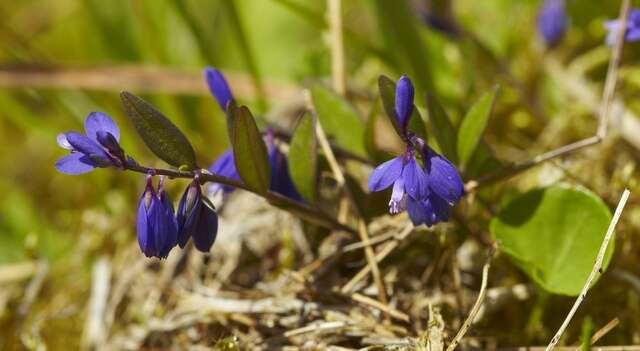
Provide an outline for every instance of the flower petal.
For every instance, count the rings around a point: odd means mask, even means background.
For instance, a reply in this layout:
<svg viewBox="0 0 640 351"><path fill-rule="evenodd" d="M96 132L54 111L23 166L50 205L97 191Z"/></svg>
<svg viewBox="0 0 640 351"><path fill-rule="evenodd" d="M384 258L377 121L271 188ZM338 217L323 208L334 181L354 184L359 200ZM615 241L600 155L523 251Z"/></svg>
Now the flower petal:
<svg viewBox="0 0 640 351"><path fill-rule="evenodd" d="M90 158L95 164L97 166L104 167L112 165L113 163L111 159L104 149L98 145L95 141L91 139L86 136L76 132L69 132L64 135L69 143L76 150Z"/></svg>
<svg viewBox="0 0 640 351"><path fill-rule="evenodd" d="M195 248L202 252L208 253L215 241L218 227L218 218L212 204L211 204L205 199L200 207L200 213L198 217L198 221L193 231L192 236Z"/></svg>
<svg viewBox="0 0 640 351"><path fill-rule="evenodd" d="M87 136L93 140L97 142L97 132L102 131L107 132L113 135L118 143L120 140L120 132L119 128L110 116L105 113L101 112L91 112L86 118L84 124L85 131Z"/></svg>
<svg viewBox="0 0 640 351"><path fill-rule="evenodd" d="M407 211L412 223L416 226L423 224L427 224L429 227L435 223L435 215L429 201L425 201L409 198L407 201Z"/></svg>
<svg viewBox="0 0 640 351"><path fill-rule="evenodd" d="M215 98L223 111L227 111L227 106L230 101L233 100L233 96L226 80L220 71L212 67L207 67L204 71L206 81L208 86L211 93Z"/></svg>
<svg viewBox="0 0 640 351"><path fill-rule="evenodd" d="M143 195L139 203L136 220L136 227L137 237L140 249L146 255L145 251L149 242L149 237L151 233L147 215L147 209L145 205L145 200Z"/></svg>
<svg viewBox="0 0 640 351"><path fill-rule="evenodd" d="M200 208L202 205L202 199L200 186L195 179L186 189L180 201L176 218L178 228L177 243L183 249L188 240L192 235L195 227L199 220Z"/></svg>
<svg viewBox="0 0 640 351"><path fill-rule="evenodd" d="M430 190L436 194L451 205L455 204L464 194L464 185L455 167L447 159L428 148L425 157L425 168Z"/></svg>
<svg viewBox="0 0 640 351"><path fill-rule="evenodd" d="M402 130L405 131L410 117L413 111L414 93L414 88L412 83L410 79L404 74L398 81L396 86L395 109L399 125L400 125Z"/></svg>
<svg viewBox="0 0 640 351"><path fill-rule="evenodd" d="M66 137L65 133L61 133L57 135L56 140L58 145L62 148L69 150L73 150L73 146L69 143Z"/></svg>
<svg viewBox="0 0 640 351"><path fill-rule="evenodd" d="M422 169L418 164L415 158L411 157L407 162L404 168L402 173L402 177L404 180L404 189L408 195L416 199L420 199L427 196L428 192L428 181L426 175Z"/></svg>
<svg viewBox="0 0 640 351"><path fill-rule="evenodd" d="M176 218L175 220L173 205L166 192L162 191L160 193L160 202L162 209L161 225L164 229L163 235L161 238L161 242L159 246L159 257L166 258L173 247L175 247L177 243L177 231L178 233Z"/></svg>
<svg viewBox="0 0 640 351"><path fill-rule="evenodd" d="M83 154L81 153L73 153L58 160L55 164L56 169L60 172L65 174L74 175L83 174L92 171L96 166L93 161Z"/></svg>
<svg viewBox="0 0 640 351"><path fill-rule="evenodd" d="M380 165L373 171L368 180L368 187L370 191L375 192L383 190L390 186L401 176L404 162L403 156L399 156L383 163Z"/></svg>
<svg viewBox="0 0 640 351"><path fill-rule="evenodd" d="M406 207L407 196L405 196L405 186L404 179L401 177L394 182L391 198L389 204L390 209L388 210L392 214L396 214L402 212Z"/></svg>

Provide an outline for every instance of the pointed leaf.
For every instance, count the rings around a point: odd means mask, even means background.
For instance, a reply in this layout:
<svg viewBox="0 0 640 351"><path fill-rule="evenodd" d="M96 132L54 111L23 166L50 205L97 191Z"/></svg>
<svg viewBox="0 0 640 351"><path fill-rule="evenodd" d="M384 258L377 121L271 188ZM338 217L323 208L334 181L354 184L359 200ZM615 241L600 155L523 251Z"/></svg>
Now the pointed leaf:
<svg viewBox="0 0 640 351"><path fill-rule="evenodd" d="M195 169L197 166L194 149L184 134L166 117L149 103L138 97L126 91L120 94L122 102L127 113L131 119L138 133L152 152L161 159L173 166L178 167L185 166L190 169Z"/></svg>
<svg viewBox="0 0 640 351"><path fill-rule="evenodd" d="M443 154L453 163L457 165L458 163L457 146L457 133L449 117L446 112L432 94L426 94L426 104L429 116L432 126L432 132Z"/></svg>
<svg viewBox="0 0 640 351"><path fill-rule="evenodd" d="M556 185L547 188L534 190L520 196L507 205L491 223L490 230L493 237L500 242L500 248L509 255L513 262L533 280L547 290L554 293L568 295L578 295L591 271L612 215L605 203L598 197L586 189L564 185ZM614 241L611 241L606 253L603 266L605 270L613 253Z"/></svg>
<svg viewBox="0 0 640 351"><path fill-rule="evenodd" d="M378 82L380 92L380 96L382 100L384 109L398 135L402 135L395 109L395 98L396 84L389 78L383 75L380 75ZM427 139L426 134L426 129L424 121L417 108L414 103L412 114L407 129L415 133L419 137L425 140Z"/></svg>
<svg viewBox="0 0 640 351"><path fill-rule="evenodd" d="M311 87L311 91L314 104L319 119L325 132L337 142L341 146L359 156L365 156L364 138L365 130L364 123L353 106L346 100L332 91L320 85L315 85Z"/></svg>
<svg viewBox="0 0 640 351"><path fill-rule="evenodd" d="M297 189L304 199L311 203L316 202L317 186L317 140L315 130L315 122L310 115L304 114L300 119L290 142L289 159L288 165L292 180Z"/></svg>
<svg viewBox="0 0 640 351"><path fill-rule="evenodd" d="M457 142L457 149L460 165L465 166L469 161L477 147L480 141L492 111L499 89L498 86L491 91L485 94L477 100L464 117L458 131Z"/></svg>
<svg viewBox="0 0 640 351"><path fill-rule="evenodd" d="M229 104L227 112L229 124L230 141L233 149L234 159L238 173L243 182L254 190L260 193L267 193L270 184L270 170L266 146L261 134L251 113L246 106L237 107L235 104Z"/></svg>

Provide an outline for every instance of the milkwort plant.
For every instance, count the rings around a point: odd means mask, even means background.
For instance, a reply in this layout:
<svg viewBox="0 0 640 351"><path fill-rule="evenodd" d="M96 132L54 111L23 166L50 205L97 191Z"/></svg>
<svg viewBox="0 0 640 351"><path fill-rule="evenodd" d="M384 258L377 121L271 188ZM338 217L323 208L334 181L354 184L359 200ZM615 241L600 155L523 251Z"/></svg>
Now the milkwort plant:
<svg viewBox="0 0 640 351"><path fill-rule="evenodd" d="M280 141L272 128L259 132L254 118L246 106L238 106L225 78L217 69L209 67L204 70L205 81L220 107L226 114L231 148L227 150L206 170L197 165L194 149L187 138L171 121L146 101L128 92L121 93L122 103L142 140L154 154L175 168L165 169L142 166L125 153L120 144L120 130L111 117L101 112L90 112L85 121L85 134L70 132L58 134L57 143L71 153L56 162L55 167L62 173L73 175L83 174L97 168L112 167L146 174L146 185L139 201L136 224L138 243L143 254L148 257L166 258L176 245L183 249L191 238L195 248L202 252L209 252L215 241L218 228L218 217L215 207L207 197L221 192L226 196L239 187L264 197L272 204L293 212L311 223L353 232L351 228L323 212L316 204L317 168L314 120L306 116L302 117L294 135L286 141L290 143L289 156L308 161L309 171L292 174L287 156L277 147ZM373 192L393 187L388 210L393 214L406 210L415 225L425 224L429 226L448 220L450 208L463 196L464 190L461 178L453 164L432 149L414 126L422 125L421 116L411 117L418 112L414 105L414 88L410 79L402 75L395 89L395 107L389 115L405 146L403 154L383 163L374 170L368 181L369 189ZM165 180L174 178L190 178L191 182L184 191L176 210L165 189ZM155 176L159 177L157 189L152 184ZM297 188L299 184L305 191L303 197ZM200 188L207 183L205 194Z"/></svg>

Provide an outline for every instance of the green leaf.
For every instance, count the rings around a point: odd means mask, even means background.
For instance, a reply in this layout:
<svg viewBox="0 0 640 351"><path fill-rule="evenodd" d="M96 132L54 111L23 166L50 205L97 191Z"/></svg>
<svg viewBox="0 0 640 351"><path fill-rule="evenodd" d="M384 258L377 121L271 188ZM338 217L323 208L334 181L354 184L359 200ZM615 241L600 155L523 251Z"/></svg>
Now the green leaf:
<svg viewBox="0 0 640 351"><path fill-rule="evenodd" d="M457 136L457 152L461 166L465 166L469 161L481 140L482 136L492 112L499 88L497 87L492 91L485 94L476 101L466 114L459 128Z"/></svg>
<svg viewBox="0 0 640 351"><path fill-rule="evenodd" d="M243 182L248 186L259 193L267 193L270 183L270 170L266 145L251 113L246 106L237 107L235 104L229 104L227 112L229 124L229 135L233 151L235 164L239 175Z"/></svg>
<svg viewBox="0 0 640 351"><path fill-rule="evenodd" d="M311 203L315 202L317 197L317 140L315 130L315 124L313 119L309 114L304 114L300 119L290 142L289 159L289 169L292 180L297 189L304 199Z"/></svg>
<svg viewBox="0 0 640 351"><path fill-rule="evenodd" d="M557 294L578 295L591 271L611 218L611 213L603 201L594 194L585 189L564 185L556 185L546 188L534 190L519 196L506 206L497 217L492 220L490 228L492 236L500 242L501 249L508 254L512 261L532 279L546 290ZM614 247L614 241L611 241L605 256L603 268L608 266Z"/></svg>
<svg viewBox="0 0 640 351"><path fill-rule="evenodd" d="M396 84L390 78L383 75L379 76L378 83L381 97L384 109L387 115L398 135L402 134L395 111L395 104ZM412 115L409 121L408 130L412 131L419 137L426 140L427 136L424 121L417 108L414 103Z"/></svg>
<svg viewBox="0 0 640 351"><path fill-rule="evenodd" d="M457 133L449 117L444 109L435 98L432 94L426 94L426 104L430 120L432 124L432 132L443 154L454 164L458 165L457 144Z"/></svg>
<svg viewBox="0 0 640 351"><path fill-rule="evenodd" d="M193 148L186 136L166 117L149 103L138 97L126 91L120 94L122 102L127 113L131 119L137 131L149 149L157 156L166 162L176 167L186 166L191 169L197 168L195 153Z"/></svg>
<svg viewBox="0 0 640 351"><path fill-rule="evenodd" d="M374 0L377 19L377 23L384 40L387 52L392 53L395 68L400 72L406 72L410 77L414 78L418 89L424 91L434 91L431 70L428 64L431 62L425 42L420 34L424 27L416 18L406 1Z"/></svg>
<svg viewBox="0 0 640 351"><path fill-rule="evenodd" d="M319 119L325 132L330 136L341 146L359 156L365 157L366 155L364 144L365 127L363 121L358 114L354 107L346 100L332 91L320 85L315 85L311 87L311 91L314 104Z"/></svg>

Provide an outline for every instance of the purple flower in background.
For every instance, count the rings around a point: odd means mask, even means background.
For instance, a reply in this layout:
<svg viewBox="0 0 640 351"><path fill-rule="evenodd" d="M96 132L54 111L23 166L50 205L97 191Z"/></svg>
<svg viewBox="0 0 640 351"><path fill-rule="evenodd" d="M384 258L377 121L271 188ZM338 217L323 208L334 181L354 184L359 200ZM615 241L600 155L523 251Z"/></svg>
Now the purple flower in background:
<svg viewBox="0 0 640 351"><path fill-rule="evenodd" d="M198 177L196 176L185 191L179 203L178 210L176 216L178 231L177 241L179 246L183 248L191 237L195 246L199 251L207 253L210 249L215 241L218 227L218 217L214 207L208 199L202 195Z"/></svg>
<svg viewBox="0 0 640 351"><path fill-rule="evenodd" d="M461 177L455 167L443 156L438 154L429 147L426 142L407 129L413 106L414 87L408 77L402 76L396 87L396 102L395 113L407 148L404 154L383 163L374 169L368 180L368 187L370 191L374 192L383 190L393 186L391 198L389 203L390 213L394 214L407 210L410 218L415 225L425 224L430 226L442 221L448 221L450 207L456 204L464 194L464 188Z"/></svg>
<svg viewBox="0 0 640 351"><path fill-rule="evenodd" d="M556 45L563 37L567 29L568 19L566 13L564 0L544 0L539 12L537 22L537 27L540 34L545 43L550 47Z"/></svg>
<svg viewBox="0 0 640 351"><path fill-rule="evenodd" d="M210 91L217 101L220 106L222 110L226 112L227 108L229 102L233 100L233 96L226 80L220 71L212 67L207 67L204 71L205 79L207 83L208 87Z"/></svg>
<svg viewBox="0 0 640 351"><path fill-rule="evenodd" d="M214 162L208 169L211 173L229 178L234 180L241 181L240 177L235 166L233 151L228 149L216 160ZM213 195L220 191L227 195L236 189L230 186L218 183L210 183L207 187L207 191L209 195Z"/></svg>
<svg viewBox="0 0 640 351"><path fill-rule="evenodd" d="M630 10L628 17L627 23L627 27L625 32L624 39L626 41L632 42L640 40L640 9L635 8ZM607 46L613 46L615 42L617 35L622 27L622 23L620 19L605 21L604 25L608 32L605 42Z"/></svg>
<svg viewBox="0 0 640 351"><path fill-rule="evenodd" d="M157 194L155 191L152 182L152 176L148 174L147 178L145 191L141 197L137 214L137 223L136 225L138 242L141 250L145 256L150 257L166 258L171 250L176 245L178 232L177 223L174 214L174 209L171 201L163 188L163 177L160 178Z"/></svg>
<svg viewBox="0 0 640 351"><path fill-rule="evenodd" d="M303 201L303 199L296 189L291 178L286 157L278 148L275 142L272 130L268 130L264 138L267 148L271 175L269 190L273 191L290 198L299 201ZM207 169L212 173L235 180L241 180L236 168L232 150L228 149ZM211 183L207 188L208 195L213 195L221 190L225 194L229 194L235 190L234 188L223 184L215 183Z"/></svg>
<svg viewBox="0 0 640 351"><path fill-rule="evenodd" d="M54 166L62 173L73 175L82 174L90 171L97 167L112 167L122 168L125 161L125 157L124 152L119 144L120 132L118 127L115 123L107 114L100 112L92 112L86 117L84 125L86 135L77 132L73 132L62 133L57 136L57 142L59 146L72 152L71 154L59 159Z"/></svg>
<svg viewBox="0 0 640 351"><path fill-rule="evenodd" d="M300 202L303 202L303 198L296 190L289 172L288 162L285 155L278 149L274 139L273 131L270 128L264 138L267 146L271 177L270 180L270 190L281 194L285 196Z"/></svg>

